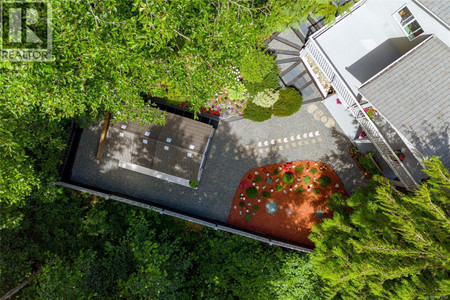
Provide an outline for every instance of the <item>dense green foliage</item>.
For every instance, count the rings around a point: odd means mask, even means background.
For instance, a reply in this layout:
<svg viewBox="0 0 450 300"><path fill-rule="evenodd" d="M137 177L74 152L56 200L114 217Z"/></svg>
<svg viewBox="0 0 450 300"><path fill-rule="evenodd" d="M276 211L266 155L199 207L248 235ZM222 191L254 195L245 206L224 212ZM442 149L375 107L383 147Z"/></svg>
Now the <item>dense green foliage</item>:
<svg viewBox="0 0 450 300"><path fill-rule="evenodd" d="M294 182L294 175L290 172L285 172L287 173L283 174L282 179L283 183L288 184L290 184Z"/></svg>
<svg viewBox="0 0 450 300"><path fill-rule="evenodd" d="M248 105L244 111L244 113L243 117L250 120L258 122L262 122L267 120L271 118L272 114L272 108L266 108L253 103L254 102L250 102L246 104Z"/></svg>
<svg viewBox="0 0 450 300"><path fill-rule="evenodd" d="M259 50L254 50L247 53L243 58L241 62L241 66L240 71L245 80L252 83L261 83L272 70L275 63L275 59L273 55Z"/></svg>
<svg viewBox="0 0 450 300"><path fill-rule="evenodd" d="M368 173L374 175L379 175L380 173L377 167L372 160L371 157L373 158L374 153L372 152L368 152L370 153L365 153L361 154L358 158L359 163L363 166Z"/></svg>
<svg viewBox="0 0 450 300"><path fill-rule="evenodd" d="M313 262L319 273L329 284L328 295L342 297L346 299L372 299L376 298L395 299L409 299L447 296L450 291L450 283L448 277L450 257L450 226L448 218L448 210L450 202L450 174L436 157L426 163L427 168L424 172L430 177L426 184L422 184L420 190L409 194L403 194L395 190L386 178L375 176L368 188L359 190L346 200L342 195L335 194L328 205L333 212L333 219L327 219L314 227L310 239L315 242L316 249L313 255Z"/></svg>
<svg viewBox="0 0 450 300"><path fill-rule="evenodd" d="M324 175L319 178L319 182L320 186L325 187L329 185L331 181L329 177Z"/></svg>
<svg viewBox="0 0 450 300"><path fill-rule="evenodd" d="M293 114L299 110L302 104L302 97L300 93L294 88L281 89L279 95L279 100L274 104L273 109L273 114L280 117L289 116Z"/></svg>
<svg viewBox="0 0 450 300"><path fill-rule="evenodd" d="M256 198L258 194L258 192L256 188L254 187L250 187L246 189L246 195L250 198Z"/></svg>
<svg viewBox="0 0 450 300"><path fill-rule="evenodd" d="M279 87L279 80L278 73L279 75L279 70L276 64L274 64L272 69L270 73L265 77L263 81L258 83L254 83L246 81L244 81L245 86L250 96L254 96L260 92L261 92L267 89L278 89Z"/></svg>
<svg viewBox="0 0 450 300"><path fill-rule="evenodd" d="M267 89L263 91L256 94L253 99L252 102L255 104L265 108L270 108L277 102L279 98L279 92L275 90Z"/></svg>

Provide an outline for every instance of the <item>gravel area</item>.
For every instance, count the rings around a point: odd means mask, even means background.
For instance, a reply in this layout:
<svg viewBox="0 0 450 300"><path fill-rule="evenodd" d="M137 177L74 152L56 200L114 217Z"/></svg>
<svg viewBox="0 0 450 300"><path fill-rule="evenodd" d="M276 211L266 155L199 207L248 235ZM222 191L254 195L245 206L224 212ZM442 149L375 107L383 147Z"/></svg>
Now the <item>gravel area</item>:
<svg viewBox="0 0 450 300"><path fill-rule="evenodd" d="M105 156L99 161L94 160L101 130L101 123L84 130L72 171L71 180L103 189L124 194L211 219L226 222L235 191L243 175L250 169L264 165L299 160L310 160L325 162L334 169L344 183L347 192L351 193L358 187L363 186L366 182L361 172L348 154L348 149L351 145L350 141L335 122L323 104L316 103L302 106L300 111L290 117L280 118L275 117L262 123L257 123L244 119L228 123L221 121L212 141L200 184L197 190L177 185L131 171L118 168L118 161Z"/></svg>

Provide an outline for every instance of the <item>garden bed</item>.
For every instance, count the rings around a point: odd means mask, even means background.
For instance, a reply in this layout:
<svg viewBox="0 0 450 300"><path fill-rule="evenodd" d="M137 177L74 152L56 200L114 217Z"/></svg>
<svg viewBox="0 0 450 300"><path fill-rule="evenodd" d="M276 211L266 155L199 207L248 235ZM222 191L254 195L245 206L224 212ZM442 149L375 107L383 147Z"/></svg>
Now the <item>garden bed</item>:
<svg viewBox="0 0 450 300"><path fill-rule="evenodd" d="M269 165L253 169L244 175L235 194L227 222L230 224L305 245L315 246L308 238L311 231L311 227L326 217L331 217L331 213L326 206L326 201L332 192L347 195L342 182L334 171L327 165L319 162L309 161L296 161L294 162Z"/></svg>

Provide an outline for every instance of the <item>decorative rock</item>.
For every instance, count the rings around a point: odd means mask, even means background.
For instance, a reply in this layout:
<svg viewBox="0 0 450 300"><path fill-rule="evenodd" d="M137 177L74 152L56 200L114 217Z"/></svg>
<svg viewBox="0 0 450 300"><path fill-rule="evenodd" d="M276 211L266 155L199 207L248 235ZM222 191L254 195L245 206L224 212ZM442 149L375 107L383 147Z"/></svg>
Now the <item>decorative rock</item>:
<svg viewBox="0 0 450 300"><path fill-rule="evenodd" d="M307 190L309 193L310 189L310 188L308 188Z"/></svg>
<svg viewBox="0 0 450 300"><path fill-rule="evenodd" d="M314 176L313 181L316 182L316 177L315 178Z"/></svg>
<svg viewBox="0 0 450 300"><path fill-rule="evenodd" d="M253 173L256 175L260 174L256 171Z"/></svg>
<svg viewBox="0 0 450 300"><path fill-rule="evenodd" d="M338 184L336 184L335 187L338 188L341 186Z"/></svg>
<svg viewBox="0 0 450 300"><path fill-rule="evenodd" d="M285 190L282 191L284 192L282 193L287 194L287 191Z"/></svg>
<svg viewBox="0 0 450 300"><path fill-rule="evenodd" d="M265 189L266 187L267 186L263 186L262 189Z"/></svg>
<svg viewBox="0 0 450 300"><path fill-rule="evenodd" d="M280 179L278 178L274 181L279 182Z"/></svg>
<svg viewBox="0 0 450 300"><path fill-rule="evenodd" d="M291 214L294 212L290 209L288 207L287 209L286 207L285 212L290 215Z"/></svg>
<svg viewBox="0 0 450 300"><path fill-rule="evenodd" d="M269 191L273 192L275 190L272 189Z"/></svg>
<svg viewBox="0 0 450 300"><path fill-rule="evenodd" d="M237 206L235 204L233 208L236 209L237 209Z"/></svg>
<svg viewBox="0 0 450 300"><path fill-rule="evenodd" d="M253 215L257 215L254 213L253 211Z"/></svg>
<svg viewBox="0 0 450 300"><path fill-rule="evenodd" d="M268 173L266 174L267 178L270 174Z"/></svg>
<svg viewBox="0 0 450 300"><path fill-rule="evenodd" d="M239 214L242 215L242 211L239 211Z"/></svg>
<svg viewBox="0 0 450 300"><path fill-rule="evenodd" d="M256 184L257 183L253 182L252 185L255 186Z"/></svg>
<svg viewBox="0 0 450 300"><path fill-rule="evenodd" d="M282 168L280 165L278 168L281 172Z"/></svg>
<svg viewBox="0 0 450 300"><path fill-rule="evenodd" d="M297 188L299 186L296 184L295 183L294 188Z"/></svg>
<svg viewBox="0 0 450 300"><path fill-rule="evenodd" d="M316 167L318 164L319 163L315 163Z"/></svg>
<svg viewBox="0 0 450 300"><path fill-rule="evenodd" d="M307 167L306 172L309 172L309 168L308 169Z"/></svg>
<svg viewBox="0 0 450 300"><path fill-rule="evenodd" d="M258 198L257 202L261 202L260 198L259 200Z"/></svg>
<svg viewBox="0 0 450 300"><path fill-rule="evenodd" d="M258 186L256 186L257 191L260 187Z"/></svg>
<svg viewBox="0 0 450 300"><path fill-rule="evenodd" d="M246 212L248 213L249 211L247 208Z"/></svg>
<svg viewBox="0 0 450 300"><path fill-rule="evenodd" d="M290 188L289 191L292 191L292 188Z"/></svg>
<svg viewBox="0 0 450 300"><path fill-rule="evenodd" d="M249 206L251 206L251 203L246 204Z"/></svg>
<svg viewBox="0 0 450 300"><path fill-rule="evenodd" d="M298 177L297 180L299 183L301 180L301 178Z"/></svg>
<svg viewBox="0 0 450 300"><path fill-rule="evenodd" d="M243 197L242 200L245 200L247 198Z"/></svg>

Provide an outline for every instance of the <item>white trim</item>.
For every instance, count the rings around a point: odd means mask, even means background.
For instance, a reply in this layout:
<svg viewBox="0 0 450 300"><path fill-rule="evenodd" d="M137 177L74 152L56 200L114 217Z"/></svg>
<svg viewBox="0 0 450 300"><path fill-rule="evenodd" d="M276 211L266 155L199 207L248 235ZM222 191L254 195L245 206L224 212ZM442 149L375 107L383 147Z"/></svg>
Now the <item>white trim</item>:
<svg viewBox="0 0 450 300"><path fill-rule="evenodd" d="M386 71L391 68L398 63L404 58L409 55L413 52L418 48L428 41L432 38L434 37L434 35L430 35L430 36L410 50L406 53L401 56L396 60L370 78L359 86L358 90L362 88L365 85L369 83ZM371 100L369 99L368 99L369 101Z"/></svg>
<svg viewBox="0 0 450 300"><path fill-rule="evenodd" d="M409 7L405 4L402 6L396 11L391 15L399 26L406 35L410 41L412 41L417 38L421 35L425 33L425 31L416 18ZM402 24L403 19L402 18L399 13L401 11L405 9L406 8L409 12L410 14L409 21L404 24ZM419 28L413 32L409 33L405 30L405 26L406 27L413 23L413 22L417 22L419 26ZM423 32L416 36L414 36L415 31L416 32L420 30Z"/></svg>
<svg viewBox="0 0 450 300"><path fill-rule="evenodd" d="M445 22L444 20L439 17L429 9L423 4L419 1L415 0L413 0L414 3L419 6L424 10L435 18L443 24L446 28L450 30L450 25Z"/></svg>

